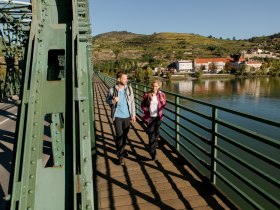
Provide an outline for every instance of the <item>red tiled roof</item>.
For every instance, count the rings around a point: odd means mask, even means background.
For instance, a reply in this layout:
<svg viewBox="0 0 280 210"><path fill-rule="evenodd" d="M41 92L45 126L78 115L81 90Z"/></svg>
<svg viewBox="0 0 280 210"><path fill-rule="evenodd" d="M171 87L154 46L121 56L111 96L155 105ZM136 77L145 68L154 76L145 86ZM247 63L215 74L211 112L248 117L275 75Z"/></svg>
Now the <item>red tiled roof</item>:
<svg viewBox="0 0 280 210"><path fill-rule="evenodd" d="M195 58L195 63L200 64L200 63L204 63L219 62L228 62L229 60L229 58L197 58L196 60Z"/></svg>
<svg viewBox="0 0 280 210"><path fill-rule="evenodd" d="M230 61L232 62L234 61L233 58L196 58L198 59L194 59L194 62L197 64L209 63L214 62L226 62ZM238 62L245 62L245 59L242 57L240 57Z"/></svg>

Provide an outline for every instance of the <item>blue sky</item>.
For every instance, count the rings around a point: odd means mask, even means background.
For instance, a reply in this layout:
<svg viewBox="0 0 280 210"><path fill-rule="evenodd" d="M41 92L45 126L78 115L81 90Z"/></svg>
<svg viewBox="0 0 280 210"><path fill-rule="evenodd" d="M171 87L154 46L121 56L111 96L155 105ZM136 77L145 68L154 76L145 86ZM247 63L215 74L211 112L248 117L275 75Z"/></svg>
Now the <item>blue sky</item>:
<svg viewBox="0 0 280 210"><path fill-rule="evenodd" d="M225 0L89 0L90 4L90 15L93 35L97 35L103 33L113 31L127 31L140 34L149 34L163 32L193 33L205 36L211 35L215 37L229 38L244 39L250 38L256 36L271 35L280 32L280 0L237 0L233 1Z"/></svg>

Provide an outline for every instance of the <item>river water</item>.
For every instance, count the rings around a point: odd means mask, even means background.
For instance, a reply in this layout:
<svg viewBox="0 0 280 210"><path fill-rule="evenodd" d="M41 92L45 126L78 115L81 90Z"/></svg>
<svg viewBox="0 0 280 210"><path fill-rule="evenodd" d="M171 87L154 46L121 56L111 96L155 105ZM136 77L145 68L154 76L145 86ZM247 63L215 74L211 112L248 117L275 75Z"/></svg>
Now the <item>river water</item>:
<svg viewBox="0 0 280 210"><path fill-rule="evenodd" d="M227 108L264 118L280 122L280 77L272 77L270 78L255 78L223 79L216 79L180 81L163 82L162 87L163 89L174 93L178 93L188 97L190 97Z"/></svg>

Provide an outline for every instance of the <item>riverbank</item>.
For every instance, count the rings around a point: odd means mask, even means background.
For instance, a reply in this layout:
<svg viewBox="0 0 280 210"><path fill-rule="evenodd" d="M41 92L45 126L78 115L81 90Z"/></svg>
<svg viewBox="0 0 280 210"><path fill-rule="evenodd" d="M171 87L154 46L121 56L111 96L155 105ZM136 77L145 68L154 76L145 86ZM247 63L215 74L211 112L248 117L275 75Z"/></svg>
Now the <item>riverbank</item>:
<svg viewBox="0 0 280 210"><path fill-rule="evenodd" d="M213 79L228 78L234 78L237 76L230 74L203 74L198 78L201 79Z"/></svg>
<svg viewBox="0 0 280 210"><path fill-rule="evenodd" d="M206 79L212 79L229 78L235 78L235 75L229 74L202 74L199 78L195 77L192 77L191 74L185 74L187 73L183 74L182 73L180 74L175 74L169 75L169 79L167 76L163 77L161 77L165 80L189 80Z"/></svg>
<svg viewBox="0 0 280 210"><path fill-rule="evenodd" d="M171 75L170 78L164 77L160 77L164 80L172 80L170 81L177 80L189 80L206 79L223 79L228 78L232 79L239 78L259 78L272 77L274 76L266 75L243 75L225 74L202 74L199 78L193 77L189 74L173 74L175 75Z"/></svg>

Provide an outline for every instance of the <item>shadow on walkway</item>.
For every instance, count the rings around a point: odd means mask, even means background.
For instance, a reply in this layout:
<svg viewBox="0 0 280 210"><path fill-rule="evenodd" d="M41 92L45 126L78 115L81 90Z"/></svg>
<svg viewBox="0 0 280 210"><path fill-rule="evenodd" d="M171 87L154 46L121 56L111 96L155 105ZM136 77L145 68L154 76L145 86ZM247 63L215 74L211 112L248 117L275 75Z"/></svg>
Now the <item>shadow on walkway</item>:
<svg viewBox="0 0 280 210"><path fill-rule="evenodd" d="M188 163L171 147L162 140L158 150L158 161L152 161L147 148L148 138L140 119L136 123L132 123L129 133L129 139L126 148L129 155L126 159L126 166L120 166L117 159L114 139L115 135L114 129L110 115L110 108L106 103L106 94L108 90L107 86L97 77L94 77L94 84L95 124L97 153L96 166L96 178L97 184L96 188L98 205L98 209L197 209L233 209L234 207L218 193L208 182L204 181Z"/></svg>
<svg viewBox="0 0 280 210"><path fill-rule="evenodd" d="M12 168L13 150L12 149L14 145L14 132L11 132L6 130L0 129L0 208L1 210L6 208L6 202L3 198L5 195L5 190L7 194L10 173Z"/></svg>

